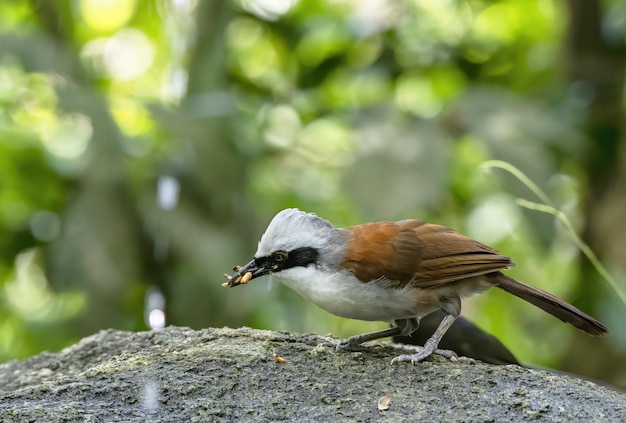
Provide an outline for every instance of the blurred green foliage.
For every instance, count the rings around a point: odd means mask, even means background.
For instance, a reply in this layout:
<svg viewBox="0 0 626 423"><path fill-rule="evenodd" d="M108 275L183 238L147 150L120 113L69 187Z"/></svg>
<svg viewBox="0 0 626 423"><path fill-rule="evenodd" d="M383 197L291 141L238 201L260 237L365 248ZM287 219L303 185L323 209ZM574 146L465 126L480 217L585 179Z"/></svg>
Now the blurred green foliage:
<svg viewBox="0 0 626 423"><path fill-rule="evenodd" d="M147 289L155 286L165 294L167 323L195 327L228 325L349 335L384 326L332 317L272 281L259 281L237 290L221 290L221 274L248 261L267 222L279 210L290 205L315 212L338 225L415 217L451 226L504 252L519 263L510 274L576 304L607 323L614 333L604 340L591 340L533 307L497 291L464 302L464 314L501 339L523 362L566 369L626 386L626 370L618 359L626 350L626 335L620 331L625 307L581 259L575 244L552 217L517 207L516 197L531 198L530 191L508 174L480 171L480 163L493 158L510 162L543 187L619 279L626 271L617 247L626 245L624 229L612 233L617 242L605 243L596 210L605 204L623 217L625 156L602 151L624 152L624 58L626 50L626 7L619 1L562 2L555 0L373 0L243 0L237 1L137 0L10 0L0 5L0 361L28 356L45 349L57 350L101 328L146 329L144 306ZM593 61L580 71L578 57L613 61L611 78L598 74L606 86L594 86ZM588 31L589 45L577 45L578 31ZM607 185L606 195L594 195L598 187ZM602 89L618 93L604 98Z"/></svg>

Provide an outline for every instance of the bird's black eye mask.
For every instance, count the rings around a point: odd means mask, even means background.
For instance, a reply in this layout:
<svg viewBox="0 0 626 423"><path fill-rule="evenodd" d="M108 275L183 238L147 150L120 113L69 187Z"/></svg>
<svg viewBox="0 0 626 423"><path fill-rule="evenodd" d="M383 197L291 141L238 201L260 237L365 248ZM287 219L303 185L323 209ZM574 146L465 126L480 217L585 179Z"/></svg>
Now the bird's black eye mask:
<svg viewBox="0 0 626 423"><path fill-rule="evenodd" d="M222 286L234 287L243 284L247 284L250 280L255 279L261 276L300 266L305 267L316 263L319 254L317 249L309 247L302 247L289 252L283 251L277 251L267 256L253 258L249 263L244 266L235 266L235 275L225 275L229 281Z"/></svg>
<svg viewBox="0 0 626 423"><path fill-rule="evenodd" d="M277 251L268 256L253 259L257 267L266 269L270 273L300 266L305 267L316 262L319 254L317 249L309 247L302 247L288 252L284 251Z"/></svg>

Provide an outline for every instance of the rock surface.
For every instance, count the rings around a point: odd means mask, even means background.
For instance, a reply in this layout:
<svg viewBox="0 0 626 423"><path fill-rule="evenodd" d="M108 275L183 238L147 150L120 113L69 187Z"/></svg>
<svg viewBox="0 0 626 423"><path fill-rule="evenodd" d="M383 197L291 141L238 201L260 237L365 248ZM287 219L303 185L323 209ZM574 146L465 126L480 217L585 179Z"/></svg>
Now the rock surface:
<svg viewBox="0 0 626 423"><path fill-rule="evenodd" d="M228 421L384 421L392 422L517 421L624 421L626 414L626 394L572 377L514 366L494 366L467 359L449 361L438 356L416 365L390 365L390 359L403 351L389 345L372 351L355 353L337 352L332 348L318 345L329 339L313 335L297 336L289 333L227 328L195 331L187 328L170 327L160 331L135 333L109 330L93 335L58 353L43 353L29 359L0 364L0 414L3 422L53 421L126 422L140 421L189 422ZM389 397L388 410L379 410L379 399ZM288 361L281 364L274 353Z"/></svg>

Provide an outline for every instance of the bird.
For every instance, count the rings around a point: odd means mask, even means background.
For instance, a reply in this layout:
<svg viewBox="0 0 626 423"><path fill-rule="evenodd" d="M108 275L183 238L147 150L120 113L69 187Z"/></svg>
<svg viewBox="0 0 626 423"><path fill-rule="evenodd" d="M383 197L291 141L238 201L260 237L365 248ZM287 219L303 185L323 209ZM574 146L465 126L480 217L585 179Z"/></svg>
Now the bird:
<svg viewBox="0 0 626 423"><path fill-rule="evenodd" d="M353 336L336 344L338 350L359 351L364 343L383 338L411 334L419 327L420 319L436 311L443 313L443 319L418 352L396 356L391 364L404 362L417 363L437 352L451 358L453 352L437 349L442 338L461 313L461 299L483 292L494 286L524 300L591 335L603 335L609 331L603 324L570 304L544 291L507 276L502 272L516 265L510 258L500 254L494 249L445 226L412 219L394 222L384 221L340 228L313 213L308 213L295 208L287 208L276 214L259 240L256 253L246 265L233 267L234 273L223 286L235 287L267 274L331 314L351 319L388 322L391 326L385 329Z"/></svg>

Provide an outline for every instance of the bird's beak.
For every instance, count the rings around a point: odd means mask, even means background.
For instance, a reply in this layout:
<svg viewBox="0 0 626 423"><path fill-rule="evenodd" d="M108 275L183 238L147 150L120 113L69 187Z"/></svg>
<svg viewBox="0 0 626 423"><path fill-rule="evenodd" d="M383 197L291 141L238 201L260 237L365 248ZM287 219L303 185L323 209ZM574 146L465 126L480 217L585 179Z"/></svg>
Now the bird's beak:
<svg viewBox="0 0 626 423"><path fill-rule="evenodd" d="M247 283L251 280L264 275L270 273L271 269L260 266L259 267L253 258L251 261L244 266L237 268L236 266L236 271L234 275L230 276L228 283L224 284L224 286L232 287Z"/></svg>

